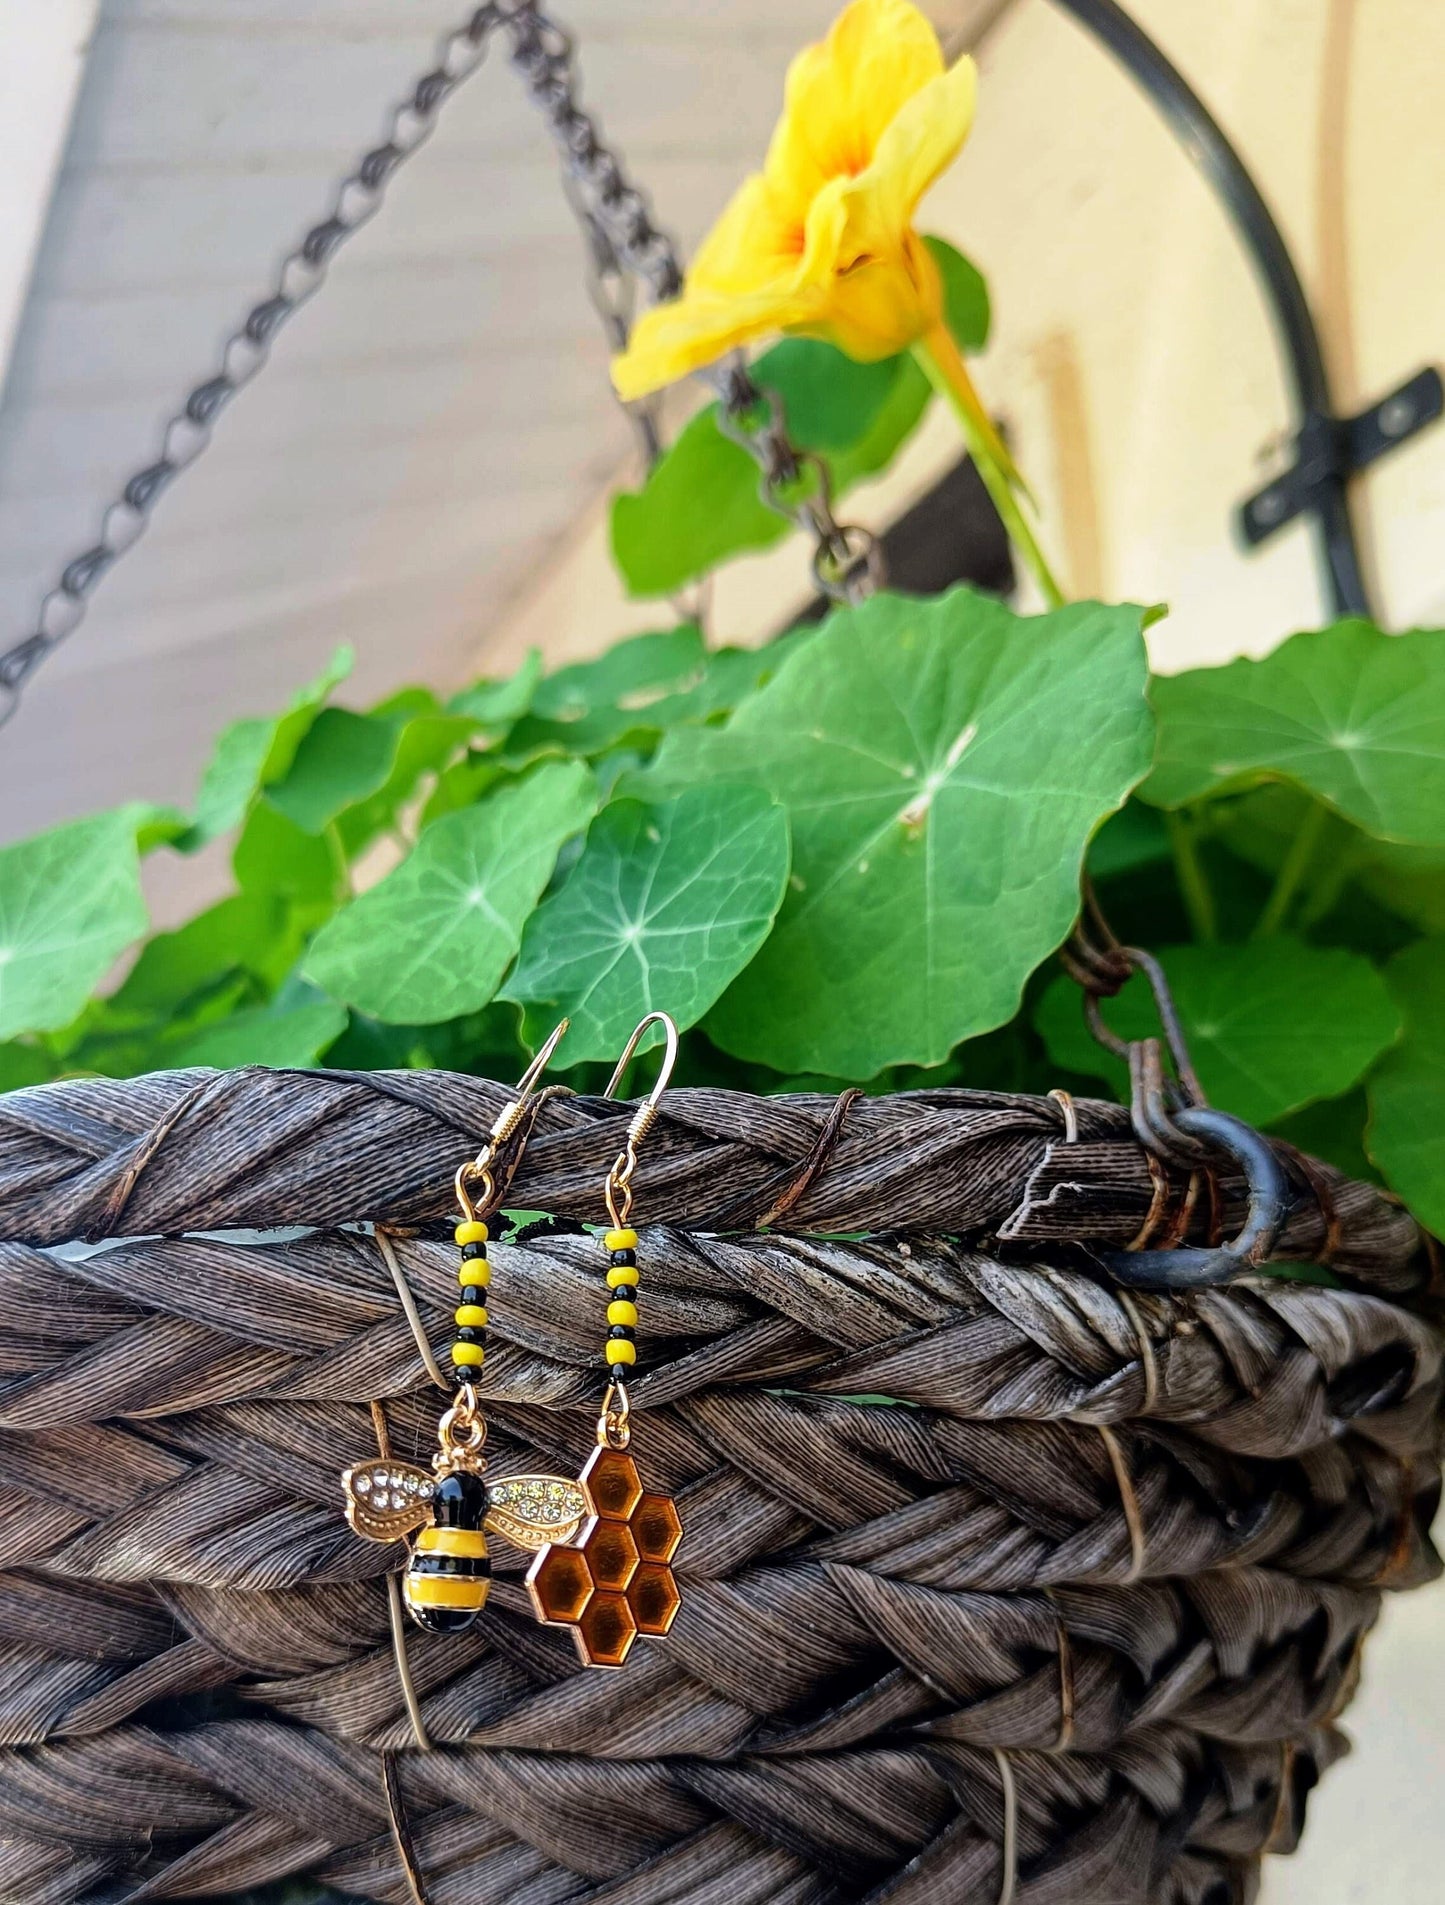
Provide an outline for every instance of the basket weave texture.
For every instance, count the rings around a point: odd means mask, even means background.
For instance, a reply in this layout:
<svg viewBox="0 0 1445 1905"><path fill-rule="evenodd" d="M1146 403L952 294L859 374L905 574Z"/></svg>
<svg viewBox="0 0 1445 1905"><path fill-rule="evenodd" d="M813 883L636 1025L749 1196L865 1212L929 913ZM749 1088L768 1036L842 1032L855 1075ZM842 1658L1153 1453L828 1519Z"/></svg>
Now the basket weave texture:
<svg viewBox="0 0 1445 1905"><path fill-rule="evenodd" d="M1267 1277L1183 1296L1113 1291L1087 1247L1205 1236L1239 1221L1240 1186L1150 1163L1119 1107L1081 1102L1075 1143L1051 1101L949 1091L861 1101L671 1092L639 1173L644 1355L634 1447L650 1485L676 1492L685 1524L678 1623L613 1675L581 1672L566 1634L536 1627L508 1549L479 1627L462 1637L412 1636L408 1650L433 1750L417 1752L392 1658L383 1578L400 1554L357 1541L340 1519L338 1471L376 1452L369 1402L381 1399L396 1453L426 1459L439 1402L366 1221L386 1223L432 1342L446 1341L456 1252L444 1239L452 1172L504 1102L504 1088L453 1075L190 1073L39 1088L0 1101L0 1901L39 1905L217 1897L303 1873L363 1899L410 1900L381 1777L389 1767L426 1896L435 1905L996 1905L1231 1905L1253 1897L1260 1855L1294 1845L1307 1791L1343 1745L1337 1729L1382 1592L1434 1577L1442 1341L1430 1318L1429 1259L1413 1222L1378 1192L1288 1153L1294 1202L1280 1254L1333 1265L1340 1288ZM563 1232L496 1246L487 1400L492 1471L578 1468L592 1441L601 1254L594 1238ZM567 1097L543 1104L506 1201L593 1223L627 1108ZM781 1203L789 1235L755 1230Z"/></svg>

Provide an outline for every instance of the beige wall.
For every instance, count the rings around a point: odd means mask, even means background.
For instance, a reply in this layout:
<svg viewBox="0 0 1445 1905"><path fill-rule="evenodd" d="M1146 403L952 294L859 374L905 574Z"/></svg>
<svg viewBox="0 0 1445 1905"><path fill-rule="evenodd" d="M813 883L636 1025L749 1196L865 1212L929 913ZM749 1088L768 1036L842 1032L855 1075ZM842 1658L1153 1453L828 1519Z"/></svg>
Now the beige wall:
<svg viewBox="0 0 1445 1905"><path fill-rule="evenodd" d="M980 118L968 150L925 207L924 224L958 242L986 271L995 297L995 340L977 372L990 400L1006 418L1043 507L1046 537L1074 591L1173 604L1153 638L1157 663L1167 669L1266 649L1290 630L1322 619L1313 547L1302 525L1248 558L1232 542L1234 505L1273 472L1291 413L1269 321L1248 264L1216 202L1126 74L1048 0L1014 0L982 40ZM1438 89L1445 66L1445 4L1425 0L1138 0L1132 10L1183 68L1236 140L1276 209L1316 305L1342 404L1356 408L1445 352L1445 134ZM1385 616L1394 624L1445 619L1445 428L1403 448L1359 485L1358 515ZM657 618L657 610L624 602L609 568L599 512L486 648L488 667L536 640L552 654L584 652ZM792 547L728 571L716 592L716 632L729 639L763 632L806 587L805 552ZM937 417L887 482L846 506L860 520L884 521L956 452L948 424Z"/></svg>

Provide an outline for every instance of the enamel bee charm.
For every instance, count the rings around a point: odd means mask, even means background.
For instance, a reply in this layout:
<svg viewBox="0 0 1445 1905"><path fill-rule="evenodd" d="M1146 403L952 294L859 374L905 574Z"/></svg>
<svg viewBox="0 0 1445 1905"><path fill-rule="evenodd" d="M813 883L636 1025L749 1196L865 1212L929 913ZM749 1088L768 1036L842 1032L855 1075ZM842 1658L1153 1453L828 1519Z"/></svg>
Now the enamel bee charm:
<svg viewBox="0 0 1445 1905"><path fill-rule="evenodd" d="M492 1574L486 1535L494 1534L529 1552L572 1539L589 1511L579 1483L548 1475L523 1475L487 1482L482 1473L479 1442L460 1447L451 1437L455 1424L444 1418L440 1448L431 1471L393 1460L371 1460L347 1470L343 1477L346 1519L355 1532L366 1539L386 1543L417 1535L402 1583L404 1604L416 1622L432 1632L453 1633L467 1629L485 1604Z"/></svg>

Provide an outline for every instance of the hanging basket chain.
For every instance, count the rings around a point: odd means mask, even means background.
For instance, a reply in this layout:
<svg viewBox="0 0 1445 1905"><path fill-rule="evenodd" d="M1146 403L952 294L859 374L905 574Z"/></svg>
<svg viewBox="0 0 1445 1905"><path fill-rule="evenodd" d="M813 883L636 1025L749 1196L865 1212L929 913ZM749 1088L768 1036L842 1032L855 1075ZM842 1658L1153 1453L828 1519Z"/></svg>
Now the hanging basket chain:
<svg viewBox="0 0 1445 1905"><path fill-rule="evenodd" d="M160 456L135 473L103 513L97 542L67 563L41 603L33 630L0 654L0 727L14 714L27 681L48 655L80 627L99 582L143 534L159 496L206 449L219 414L262 369L281 328L321 288L336 252L377 214L394 173L430 138L442 107L482 64L493 33L504 30L512 41L511 61L546 118L561 151L587 247L590 290L614 350L625 344L632 305L624 274L630 272L659 300L677 296L683 277L672 242L652 223L646 202L602 139L597 122L578 105L572 38L530 0L489 0L442 39L435 64L392 111L386 138L365 153L340 184L329 213L283 258L271 289L226 341L216 371L191 391L163 430ZM855 600L875 586L878 559L872 537L836 522L816 460L801 457L788 442L777 400L763 397L738 357L712 373L726 429L759 463L762 500L815 538L814 573L824 591L837 600ZM661 444L650 407L628 406L648 461L655 460Z"/></svg>
<svg viewBox="0 0 1445 1905"><path fill-rule="evenodd" d="M605 144L597 120L579 105L572 37L530 3L513 14L513 62L549 125L566 169L572 202L594 247L599 234L611 251L608 263L623 266L646 285L655 302L677 297L684 277L672 240L653 223L645 196L629 179L619 155ZM877 540L864 529L839 524L833 515L827 470L819 459L797 451L787 437L781 403L774 392L764 393L752 379L739 352L704 374L719 398L719 428L753 457L760 471L759 496L766 506L791 522L814 541L813 575L821 591L836 601L855 601L872 592L882 577ZM616 330L607 308L603 315L615 348L626 343L626 329Z"/></svg>

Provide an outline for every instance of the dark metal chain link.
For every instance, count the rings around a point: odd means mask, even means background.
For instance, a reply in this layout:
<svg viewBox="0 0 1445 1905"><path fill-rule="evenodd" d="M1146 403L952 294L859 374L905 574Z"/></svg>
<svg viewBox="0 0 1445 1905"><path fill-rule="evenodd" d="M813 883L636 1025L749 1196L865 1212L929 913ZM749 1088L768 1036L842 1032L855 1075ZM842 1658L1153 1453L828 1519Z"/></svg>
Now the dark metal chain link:
<svg viewBox="0 0 1445 1905"><path fill-rule="evenodd" d="M671 240L653 224L646 199L629 178L618 155L604 143L597 120L578 104L573 39L533 4L514 15L512 61L547 121L562 157L571 197L589 243L597 282L610 286L624 270L641 280L659 303L675 297L682 287L683 273ZM868 531L839 524L833 516L827 470L818 458L798 452L788 440L780 400L755 384L737 353L705 374L718 396L721 429L753 457L760 471L759 497L814 540L813 574L822 592L839 601L858 600L877 586L880 570L879 546ZM619 323L616 304L609 300L599 305L615 349L626 342L626 322Z"/></svg>
<svg viewBox="0 0 1445 1905"><path fill-rule="evenodd" d="M630 271L660 300L678 295L682 272L670 240L653 225L646 202L603 141L596 121L577 105L572 39L530 0L489 0L442 40L435 65L393 110L386 139L364 155L341 183L330 211L281 262L271 293L257 303L223 347L217 371L193 389L163 431L161 455L130 478L103 516L96 544L71 560L42 601L33 631L0 654L0 727L15 713L25 684L46 657L79 626L100 580L143 534L157 499L207 446L221 410L262 370L279 330L322 286L332 257L379 210L392 175L429 139L442 106L482 64L492 33L505 29L512 42L512 61L544 115L562 152L569 189L588 246L589 287L615 350L625 345L631 313ZM711 373L725 429L759 462L761 499L816 539L814 573L825 592L839 600L856 600L876 585L877 559L872 536L834 521L823 467L790 446L776 397L760 392L738 358ZM655 460L660 444L652 406L628 406L648 460Z"/></svg>

